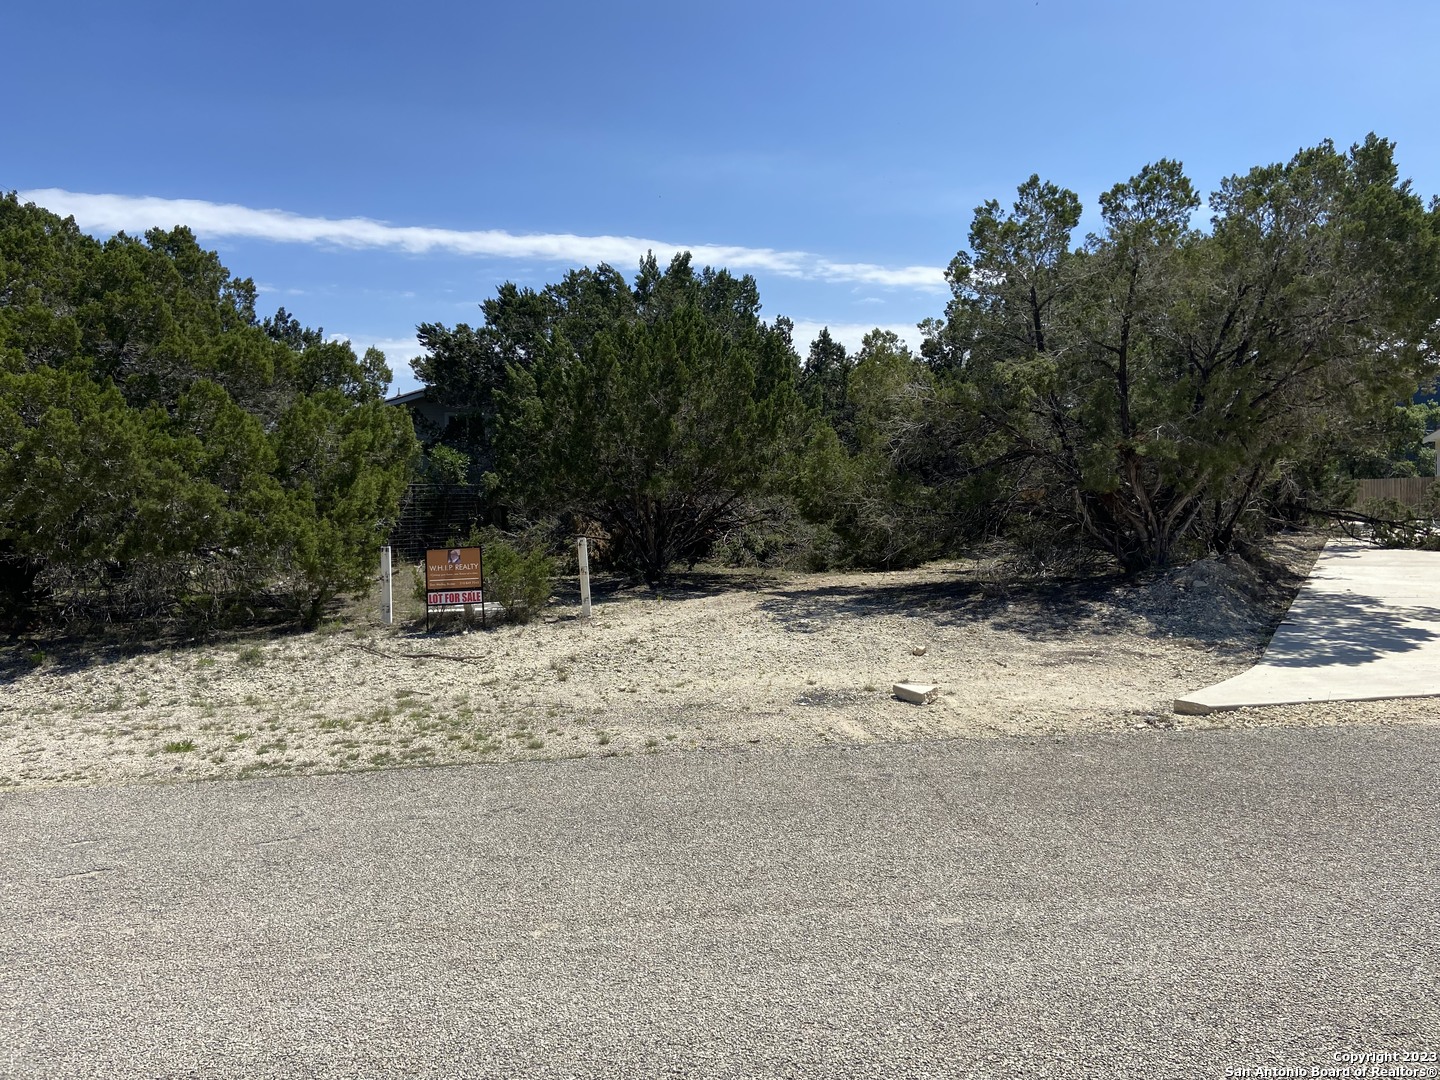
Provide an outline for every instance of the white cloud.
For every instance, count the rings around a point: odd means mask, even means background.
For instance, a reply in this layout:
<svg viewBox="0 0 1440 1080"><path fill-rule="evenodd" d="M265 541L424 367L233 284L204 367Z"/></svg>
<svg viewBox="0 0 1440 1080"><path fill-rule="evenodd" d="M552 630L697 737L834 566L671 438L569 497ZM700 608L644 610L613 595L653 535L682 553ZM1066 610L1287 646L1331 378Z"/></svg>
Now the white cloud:
<svg viewBox="0 0 1440 1080"><path fill-rule="evenodd" d="M875 329L893 332L913 350L918 351L923 337L915 323L887 324L857 323L823 323L818 321L801 319L794 322L793 339L797 351L804 357L813 341L824 328L828 327L831 337L853 352L860 348L864 337Z"/></svg>
<svg viewBox="0 0 1440 1080"><path fill-rule="evenodd" d="M372 346L380 349L385 355L393 377L389 392L393 395L407 392L420 386L410 367L410 360L424 355L425 351L416 336L393 338L376 338L344 333L327 334L327 340L349 342L357 355L361 355Z"/></svg>
<svg viewBox="0 0 1440 1080"><path fill-rule="evenodd" d="M822 259L816 259L817 274L804 276L814 276L823 280L839 282L855 282L876 285L940 290L946 286L943 267L914 266L889 268L871 264L837 263Z"/></svg>
<svg viewBox="0 0 1440 1080"><path fill-rule="evenodd" d="M527 259L575 265L605 262L627 269L651 250L663 262L676 252L690 250L697 263L818 281L842 282L939 291L945 287L943 268L924 266L887 267L874 264L839 262L806 252L706 244L685 244L627 236L585 236L574 234L514 234L500 230L461 230L395 225L366 218L329 219L199 200L69 192L61 189L36 189L18 193L20 198L65 216L73 216L81 227L100 231L140 233L149 228L184 224L203 237L239 237L284 242L398 250L413 254L437 252L480 257Z"/></svg>
<svg viewBox="0 0 1440 1080"><path fill-rule="evenodd" d="M423 355L425 351L416 337L398 338L368 338L362 335L354 335L343 333L327 334L327 340L349 342L358 354L363 354L365 350L371 347L379 348L387 356L387 361L395 372L408 371L408 363L411 359Z"/></svg>

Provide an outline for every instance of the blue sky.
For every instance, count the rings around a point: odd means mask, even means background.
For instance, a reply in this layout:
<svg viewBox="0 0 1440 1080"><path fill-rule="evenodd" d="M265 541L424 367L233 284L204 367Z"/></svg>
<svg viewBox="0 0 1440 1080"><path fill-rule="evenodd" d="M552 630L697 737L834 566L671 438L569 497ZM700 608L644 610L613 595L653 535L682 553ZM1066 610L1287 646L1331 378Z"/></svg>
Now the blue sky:
<svg viewBox="0 0 1440 1080"><path fill-rule="evenodd" d="M604 4L189 3L26 5L5 15L7 99L0 135L0 186L67 214L96 235L186 223L239 275L260 285L262 315L283 304L304 323L387 349L400 391L416 385L408 369L417 322L479 322L478 304L507 279L537 287L602 258L631 275L648 241L660 255L695 247L701 260L756 275L766 318L790 316L803 342L824 323L850 344L876 324L918 341L913 324L944 309L943 267L964 244L974 206L992 196L1006 202L1033 171L1079 192L1092 228L1097 194L1159 157L1179 158L1203 192L1225 175L1280 159L1328 137L1346 146L1372 130L1397 142L1400 168L1426 197L1439 191L1440 6L1432 3L1227 3L1105 2Z"/></svg>

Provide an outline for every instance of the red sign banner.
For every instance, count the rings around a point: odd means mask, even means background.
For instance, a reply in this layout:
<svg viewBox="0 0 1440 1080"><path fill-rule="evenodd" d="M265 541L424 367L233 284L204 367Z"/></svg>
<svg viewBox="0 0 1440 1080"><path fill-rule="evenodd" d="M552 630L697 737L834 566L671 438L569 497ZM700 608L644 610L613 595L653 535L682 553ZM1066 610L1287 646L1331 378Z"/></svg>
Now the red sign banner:
<svg viewBox="0 0 1440 1080"><path fill-rule="evenodd" d="M465 591L441 592L427 592L427 605L432 606L439 606L461 604L479 604L484 602L481 590L467 590Z"/></svg>

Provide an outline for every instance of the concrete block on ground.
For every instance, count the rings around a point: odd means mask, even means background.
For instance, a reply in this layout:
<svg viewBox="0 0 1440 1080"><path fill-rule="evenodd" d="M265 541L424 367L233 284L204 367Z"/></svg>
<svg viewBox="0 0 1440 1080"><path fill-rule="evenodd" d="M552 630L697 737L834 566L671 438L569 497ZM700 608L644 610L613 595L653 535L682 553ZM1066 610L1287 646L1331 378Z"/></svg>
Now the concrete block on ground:
<svg viewBox="0 0 1440 1080"><path fill-rule="evenodd" d="M904 701L921 705L928 704L937 696L939 687L931 684L913 683L895 683L892 688L894 696Z"/></svg>

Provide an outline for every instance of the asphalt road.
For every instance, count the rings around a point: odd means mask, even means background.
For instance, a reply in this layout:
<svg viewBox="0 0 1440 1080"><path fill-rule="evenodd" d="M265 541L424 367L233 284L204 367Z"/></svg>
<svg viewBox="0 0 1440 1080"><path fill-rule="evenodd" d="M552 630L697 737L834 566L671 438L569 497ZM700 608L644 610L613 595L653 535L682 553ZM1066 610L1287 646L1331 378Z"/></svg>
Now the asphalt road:
<svg viewBox="0 0 1440 1080"><path fill-rule="evenodd" d="M174 786L16 793L0 796L0 1074L30 1077L672 1076L779 1077L1227 1076L1225 1069L1341 1067L1343 1055L1440 1052L1440 727L1223 732L931 743L789 752L722 752Z"/></svg>

